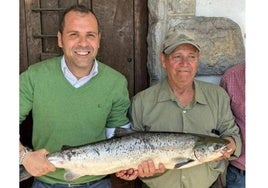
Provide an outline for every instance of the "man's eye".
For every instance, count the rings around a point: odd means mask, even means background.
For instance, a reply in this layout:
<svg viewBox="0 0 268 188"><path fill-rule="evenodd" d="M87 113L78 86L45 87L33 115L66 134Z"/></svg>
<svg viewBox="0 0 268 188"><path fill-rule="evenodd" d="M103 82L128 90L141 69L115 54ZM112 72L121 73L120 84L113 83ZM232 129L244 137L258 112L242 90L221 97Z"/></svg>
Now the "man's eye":
<svg viewBox="0 0 268 188"><path fill-rule="evenodd" d="M182 57L180 56L174 56L173 59L176 60L181 60Z"/></svg>
<svg viewBox="0 0 268 188"><path fill-rule="evenodd" d="M94 34L88 34L87 37L90 38L96 38L96 35Z"/></svg>
<svg viewBox="0 0 268 188"><path fill-rule="evenodd" d="M192 55L194 56L190 56L187 58L192 59L196 59L196 56Z"/></svg>
<svg viewBox="0 0 268 188"><path fill-rule="evenodd" d="M72 37L76 37L78 35L75 33L71 33L70 36Z"/></svg>

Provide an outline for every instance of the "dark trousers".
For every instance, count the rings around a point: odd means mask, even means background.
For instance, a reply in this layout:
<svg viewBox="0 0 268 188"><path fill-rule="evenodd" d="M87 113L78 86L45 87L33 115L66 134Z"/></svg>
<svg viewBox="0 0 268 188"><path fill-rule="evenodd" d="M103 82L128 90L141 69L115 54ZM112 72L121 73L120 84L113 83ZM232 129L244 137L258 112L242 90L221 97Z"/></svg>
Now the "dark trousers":
<svg viewBox="0 0 268 188"><path fill-rule="evenodd" d="M226 181L226 188L245 188L245 171L239 169L231 165L229 165L227 170Z"/></svg>

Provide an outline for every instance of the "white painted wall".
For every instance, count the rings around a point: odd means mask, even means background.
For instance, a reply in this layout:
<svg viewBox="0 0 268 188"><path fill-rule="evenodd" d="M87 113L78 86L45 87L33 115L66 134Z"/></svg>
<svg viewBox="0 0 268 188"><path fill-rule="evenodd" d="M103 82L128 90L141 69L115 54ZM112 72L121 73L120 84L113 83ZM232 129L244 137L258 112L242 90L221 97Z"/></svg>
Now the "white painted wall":
<svg viewBox="0 0 268 188"><path fill-rule="evenodd" d="M218 17L225 17L230 19L237 23L240 26L243 38L244 38L244 45L245 43L246 36L245 17L245 0L196 0L196 16ZM220 76L198 76L197 79L198 79L218 84L220 79Z"/></svg>
<svg viewBox="0 0 268 188"><path fill-rule="evenodd" d="M242 34L245 38L246 31L245 30L245 0L196 0L196 16L200 16L219 17L226 17L231 19L239 25L241 29Z"/></svg>

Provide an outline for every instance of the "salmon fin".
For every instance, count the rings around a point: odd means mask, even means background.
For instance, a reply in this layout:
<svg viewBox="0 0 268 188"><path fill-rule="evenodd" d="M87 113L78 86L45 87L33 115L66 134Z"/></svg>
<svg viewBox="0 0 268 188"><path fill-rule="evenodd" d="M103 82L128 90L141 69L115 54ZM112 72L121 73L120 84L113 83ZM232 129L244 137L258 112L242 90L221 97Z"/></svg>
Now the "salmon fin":
<svg viewBox="0 0 268 188"><path fill-rule="evenodd" d="M82 176L80 175L75 173L69 170L68 169L64 175L64 179L69 182L70 181L77 179Z"/></svg>
<svg viewBox="0 0 268 188"><path fill-rule="evenodd" d="M174 167L175 170L175 168L178 169L184 166L185 165L189 164L190 163L195 161L193 159L185 158L177 158L176 161L177 162Z"/></svg>
<svg viewBox="0 0 268 188"><path fill-rule="evenodd" d="M136 133L137 131L134 130L130 128L126 128L116 127L114 132L114 136L112 137L116 137L116 138L125 136Z"/></svg>

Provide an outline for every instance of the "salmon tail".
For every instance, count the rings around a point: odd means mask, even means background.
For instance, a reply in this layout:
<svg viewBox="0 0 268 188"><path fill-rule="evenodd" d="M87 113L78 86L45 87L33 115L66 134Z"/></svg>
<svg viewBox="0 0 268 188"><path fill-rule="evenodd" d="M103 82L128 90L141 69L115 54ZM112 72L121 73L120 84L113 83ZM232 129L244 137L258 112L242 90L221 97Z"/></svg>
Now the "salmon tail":
<svg viewBox="0 0 268 188"><path fill-rule="evenodd" d="M32 175L28 173L24 166L22 165L19 166L20 180L19 179L20 182L28 179L31 177L32 177Z"/></svg>

